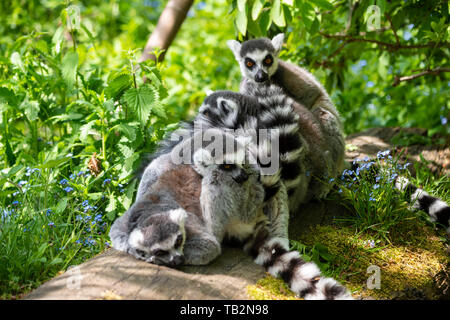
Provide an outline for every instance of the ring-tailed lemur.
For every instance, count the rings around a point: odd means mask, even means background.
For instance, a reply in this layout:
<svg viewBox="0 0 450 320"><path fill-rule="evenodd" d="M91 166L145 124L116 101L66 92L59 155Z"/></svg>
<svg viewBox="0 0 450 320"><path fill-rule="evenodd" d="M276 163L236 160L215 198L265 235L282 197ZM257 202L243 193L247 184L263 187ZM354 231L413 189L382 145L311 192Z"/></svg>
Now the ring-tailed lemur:
<svg viewBox="0 0 450 320"><path fill-rule="evenodd" d="M265 100L272 97L264 95L264 87L272 83L281 87L294 101L293 105L296 113L300 115L305 112L305 108L311 111L318 120L320 127L315 129L321 132L317 139L317 143L322 144L329 154L326 170L329 178L335 178L346 166L344 159L345 151L345 143L339 114L323 86L317 81L313 75L304 69L283 61L278 58L284 39L284 34L279 34L272 39L264 38L249 40L242 43L231 39L227 42L240 66L243 78L239 92L256 97L263 105ZM324 198L330 189L322 188L322 192L314 194L318 198ZM312 186L323 187L323 182L313 181Z"/></svg>
<svg viewBox="0 0 450 320"><path fill-rule="evenodd" d="M289 251L286 241L271 235L267 216L262 211L264 196L264 189L259 180L259 169L248 163L231 163L233 159L242 159L233 152L213 156L209 150L201 148L193 152L193 166L185 165L175 165L159 174L153 184L144 183L147 189L126 213L113 224L110 235L114 248L130 253L137 258L152 263L172 266L184 263L198 265L207 264L220 254L220 243L228 236L242 240L246 243L244 249L254 257L256 263L260 264L272 275L283 279L295 293L306 299L353 299L347 289L333 279L322 276L319 269L314 263L304 261L296 251ZM225 138L235 140L233 136L224 133Z"/></svg>
<svg viewBox="0 0 450 320"><path fill-rule="evenodd" d="M273 174L261 176L268 194L276 194L280 185L280 181L286 186L289 197L289 209L297 208L302 203L308 202L312 198L320 198L329 192L331 185L317 180L316 177L321 177L327 181L332 175L329 168L333 166L334 158L321 125L316 117L308 110L288 97L280 87L274 84L270 84L257 87L261 98L228 91L218 91L211 94L205 99L193 123L199 127L212 127L239 130L245 134L258 133L260 129L266 129L279 130L274 138L278 138L279 148L279 171ZM255 154L258 158L269 152L271 141L257 141Z"/></svg>

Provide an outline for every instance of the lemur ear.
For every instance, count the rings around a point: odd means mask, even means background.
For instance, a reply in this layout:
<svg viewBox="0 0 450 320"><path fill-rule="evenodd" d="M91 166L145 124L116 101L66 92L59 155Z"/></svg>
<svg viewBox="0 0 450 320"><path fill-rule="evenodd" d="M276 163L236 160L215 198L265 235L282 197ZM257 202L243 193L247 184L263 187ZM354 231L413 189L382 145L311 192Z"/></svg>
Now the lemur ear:
<svg viewBox="0 0 450 320"><path fill-rule="evenodd" d="M172 221L180 226L184 226L184 224L187 214L183 209L173 209L175 210L171 210L169 216Z"/></svg>
<svg viewBox="0 0 450 320"><path fill-rule="evenodd" d="M279 53L281 50L283 43L284 39L284 35L283 33L279 33L281 34L276 35L271 41L277 53Z"/></svg>
<svg viewBox="0 0 450 320"><path fill-rule="evenodd" d="M241 59L240 53L241 47L241 43L235 40L228 40L226 43L233 53L237 61Z"/></svg>
<svg viewBox="0 0 450 320"><path fill-rule="evenodd" d="M213 159L211 154L208 150L201 148L196 151L193 156L193 161L194 165L193 167L199 174L203 176L206 172L207 165L208 166L212 164L213 164Z"/></svg>
<svg viewBox="0 0 450 320"><path fill-rule="evenodd" d="M213 92L214 94L214 91L209 89L208 89L206 90L205 91L206 95L208 96L212 94Z"/></svg>

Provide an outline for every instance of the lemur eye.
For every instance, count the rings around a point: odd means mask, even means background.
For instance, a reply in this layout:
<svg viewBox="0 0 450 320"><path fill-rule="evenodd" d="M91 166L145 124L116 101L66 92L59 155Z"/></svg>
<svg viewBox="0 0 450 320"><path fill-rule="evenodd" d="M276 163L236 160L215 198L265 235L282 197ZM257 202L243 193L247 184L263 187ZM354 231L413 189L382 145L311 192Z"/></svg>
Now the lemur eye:
<svg viewBox="0 0 450 320"><path fill-rule="evenodd" d="M226 101L222 100L220 103L220 105L223 109L227 110L228 105L227 105Z"/></svg>
<svg viewBox="0 0 450 320"><path fill-rule="evenodd" d="M264 60L264 64L267 65L268 65L272 64L273 60L271 56L267 56Z"/></svg>
<svg viewBox="0 0 450 320"><path fill-rule="evenodd" d="M142 250L136 249L136 253L143 257L145 257L146 254L147 253Z"/></svg>
<svg viewBox="0 0 450 320"><path fill-rule="evenodd" d="M158 250L154 252L154 255L160 257L161 257L167 254L168 252L164 250Z"/></svg>
<svg viewBox="0 0 450 320"><path fill-rule="evenodd" d="M174 246L176 247L174 248L177 248L181 246L183 240L183 236L180 234L177 238Z"/></svg>
<svg viewBox="0 0 450 320"><path fill-rule="evenodd" d="M237 166L233 164L223 164L219 166L220 169L225 171L229 171L234 169Z"/></svg>
<svg viewBox="0 0 450 320"><path fill-rule="evenodd" d="M253 60L247 58L245 64L248 68L252 68L254 65L255 64Z"/></svg>

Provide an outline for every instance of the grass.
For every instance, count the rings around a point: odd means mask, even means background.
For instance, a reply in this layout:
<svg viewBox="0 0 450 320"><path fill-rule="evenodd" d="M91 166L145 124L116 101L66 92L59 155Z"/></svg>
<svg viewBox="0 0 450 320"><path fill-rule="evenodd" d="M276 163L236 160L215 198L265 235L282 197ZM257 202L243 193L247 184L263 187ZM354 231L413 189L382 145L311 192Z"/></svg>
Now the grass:
<svg viewBox="0 0 450 320"><path fill-rule="evenodd" d="M54 276L61 270L66 270L69 266L78 264L100 252L109 246L108 232L110 221L105 213L104 197L109 194L119 198L123 187L120 183L110 178L95 177L88 171L75 171L66 178L50 169L28 168L21 168L14 174L14 178L8 182L7 195L2 197L2 202L0 206L0 220L1 224L0 235L0 297L4 299L13 298L26 292ZM95 191L101 187L105 190L104 194Z"/></svg>

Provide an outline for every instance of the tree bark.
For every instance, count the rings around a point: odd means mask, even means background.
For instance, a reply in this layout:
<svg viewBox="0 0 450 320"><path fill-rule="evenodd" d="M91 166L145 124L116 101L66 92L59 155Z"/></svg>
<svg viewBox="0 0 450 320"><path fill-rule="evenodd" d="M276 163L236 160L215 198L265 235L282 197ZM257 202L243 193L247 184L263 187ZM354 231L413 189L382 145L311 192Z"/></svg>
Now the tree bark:
<svg viewBox="0 0 450 320"><path fill-rule="evenodd" d="M140 59L140 62L150 59L156 61L156 56L151 52L156 48L158 48L165 51L159 56L159 63L164 59L165 53L171 44L186 17L187 13L195 0L169 0L161 15L155 28L147 42L143 53Z"/></svg>

